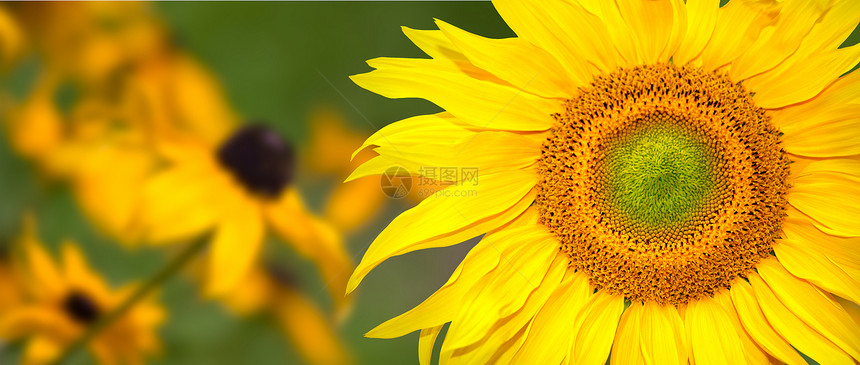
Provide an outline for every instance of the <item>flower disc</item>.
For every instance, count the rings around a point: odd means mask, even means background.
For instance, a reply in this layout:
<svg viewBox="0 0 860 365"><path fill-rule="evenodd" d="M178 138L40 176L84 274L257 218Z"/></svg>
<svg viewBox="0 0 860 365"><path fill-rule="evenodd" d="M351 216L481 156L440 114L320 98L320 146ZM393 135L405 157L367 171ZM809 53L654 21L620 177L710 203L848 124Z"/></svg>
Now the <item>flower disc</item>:
<svg viewBox="0 0 860 365"><path fill-rule="evenodd" d="M589 87L582 89L577 97L567 101L565 111L556 115L557 123L542 149L537 202L542 222L558 237L573 269L586 271L594 287L637 301L651 300L679 305L729 286L736 277L746 275L770 250L785 214L788 161L779 144L779 133L742 85L732 83L725 75L669 64L659 64L620 70L597 78Z"/></svg>

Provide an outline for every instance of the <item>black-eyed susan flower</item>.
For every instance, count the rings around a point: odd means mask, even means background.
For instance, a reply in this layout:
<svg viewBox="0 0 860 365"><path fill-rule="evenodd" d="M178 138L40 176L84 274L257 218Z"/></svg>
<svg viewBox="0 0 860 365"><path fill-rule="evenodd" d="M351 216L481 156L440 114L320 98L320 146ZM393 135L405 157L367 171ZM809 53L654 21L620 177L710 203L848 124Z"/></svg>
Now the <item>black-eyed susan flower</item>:
<svg viewBox="0 0 860 365"><path fill-rule="evenodd" d="M267 315L272 317L283 332L308 364L319 365L334 365L351 363L349 352L337 333L336 325L329 316L319 309L313 301L300 291L292 273L277 263L257 264L243 280L241 286L234 289L222 299L232 311L241 316L258 315Z"/></svg>
<svg viewBox="0 0 860 365"><path fill-rule="evenodd" d="M216 143L207 142L199 138L165 138L159 148L167 162L164 169L151 177L144 188L142 218L145 228L145 240L157 244L183 242L209 231L213 231L213 238L208 255L205 291L209 296L220 296L235 288L251 270L259 257L267 232L272 232L294 247L298 253L314 261L318 266L337 304L341 306L348 302L341 294L352 266L339 233L330 224L308 212L293 182L296 158L293 146L272 129L262 124L249 124L235 130L231 135Z"/></svg>
<svg viewBox="0 0 860 365"><path fill-rule="evenodd" d="M368 62L376 71L352 77L358 85L390 98L423 97L445 109L444 113L413 117L385 127L365 142L381 155L355 170L356 177L382 173L395 164L418 174L422 166L476 167L480 176L476 183L459 174L455 183L395 218L370 246L348 284L351 292L376 265L388 258L421 249L451 245L484 234L443 287L417 307L371 331L367 336L389 338L420 330L420 361L426 364L443 325L449 324L441 348L440 363L537 363L603 364L610 355L612 364L678 364L805 363L795 349L821 362L848 364L860 360L860 328L852 302L860 302L858 241L860 236L860 114L859 73L842 76L860 61L860 46L839 48L860 20L860 2L849 0L819 1L731 1L721 8L718 0L495 1L496 8L518 37L488 40L437 20L437 31L404 31L431 59L378 58Z"/></svg>
<svg viewBox="0 0 860 365"><path fill-rule="evenodd" d="M22 362L26 364L46 364L56 360L68 346L80 337L94 323L119 305L134 290L132 285L113 290L101 277L90 268L80 250L72 243L65 243L62 248L62 260L59 266L37 240L31 224L19 245L23 257L16 273L22 296L19 302L0 313L0 338L26 341ZM138 303L121 317L111 323L88 342L87 347L100 364L141 364L145 356L158 352L160 347L155 330L164 321L164 311L153 300L149 299Z"/></svg>

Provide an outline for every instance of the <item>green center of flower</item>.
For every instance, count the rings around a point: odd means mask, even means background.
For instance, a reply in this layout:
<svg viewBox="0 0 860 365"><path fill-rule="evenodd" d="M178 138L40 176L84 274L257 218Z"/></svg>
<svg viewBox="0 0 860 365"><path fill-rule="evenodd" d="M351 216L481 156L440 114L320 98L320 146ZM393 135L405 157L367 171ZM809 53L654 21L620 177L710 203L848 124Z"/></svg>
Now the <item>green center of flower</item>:
<svg viewBox="0 0 860 365"><path fill-rule="evenodd" d="M637 223L650 227L666 227L685 221L703 205L712 185L710 160L707 146L679 127L671 125L652 125L636 131L628 138L607 149L606 174L606 193L608 202L627 217Z"/></svg>

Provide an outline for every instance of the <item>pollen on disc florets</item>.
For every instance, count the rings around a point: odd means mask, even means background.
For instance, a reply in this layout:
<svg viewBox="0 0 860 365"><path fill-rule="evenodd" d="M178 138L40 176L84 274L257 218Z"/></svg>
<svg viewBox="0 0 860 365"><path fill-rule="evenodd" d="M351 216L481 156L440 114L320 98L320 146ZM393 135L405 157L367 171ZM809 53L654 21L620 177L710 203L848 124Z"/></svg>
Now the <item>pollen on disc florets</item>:
<svg viewBox="0 0 860 365"><path fill-rule="evenodd" d="M768 256L785 214L788 161L779 143L779 135L762 108L756 107L750 93L724 75L687 66L661 64L622 69L600 77L565 104L565 110L555 116L557 121L548 140L543 144L536 202L542 223L558 237L573 269L585 271L596 288L636 301L651 300L665 304L681 304L728 287L738 277L744 277L761 258Z"/></svg>

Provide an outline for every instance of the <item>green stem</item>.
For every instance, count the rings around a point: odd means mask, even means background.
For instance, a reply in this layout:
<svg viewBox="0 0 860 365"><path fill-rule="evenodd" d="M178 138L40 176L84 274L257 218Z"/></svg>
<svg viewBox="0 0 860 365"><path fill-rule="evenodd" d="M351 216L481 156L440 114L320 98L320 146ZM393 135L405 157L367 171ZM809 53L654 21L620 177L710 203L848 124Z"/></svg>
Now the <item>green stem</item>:
<svg viewBox="0 0 860 365"><path fill-rule="evenodd" d="M210 239L210 235L203 235L203 236L186 246L184 250L151 278L141 286L137 288L134 292L117 307L99 318L92 326L88 327L85 333L67 347L63 353L53 364L58 365L64 364L68 362L97 335L122 316L144 298L152 291L161 285L179 271L206 246Z"/></svg>

